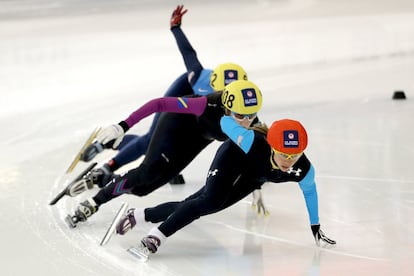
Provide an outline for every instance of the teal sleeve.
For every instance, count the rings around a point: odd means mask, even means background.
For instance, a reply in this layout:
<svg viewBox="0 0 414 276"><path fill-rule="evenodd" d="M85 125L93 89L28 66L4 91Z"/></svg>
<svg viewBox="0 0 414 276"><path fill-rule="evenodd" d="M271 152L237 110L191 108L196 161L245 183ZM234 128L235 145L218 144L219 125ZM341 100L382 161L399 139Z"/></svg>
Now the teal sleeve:
<svg viewBox="0 0 414 276"><path fill-rule="evenodd" d="M305 199L309 217L311 225L318 224L319 224L318 203L318 197L315 180L315 171L313 166L311 165L309 170L305 177L299 182L299 185L303 193Z"/></svg>
<svg viewBox="0 0 414 276"><path fill-rule="evenodd" d="M220 121L220 124L223 132L236 144L246 153L248 153L252 146L254 139L254 135L255 135L253 130L247 129L240 125L230 116L223 116Z"/></svg>

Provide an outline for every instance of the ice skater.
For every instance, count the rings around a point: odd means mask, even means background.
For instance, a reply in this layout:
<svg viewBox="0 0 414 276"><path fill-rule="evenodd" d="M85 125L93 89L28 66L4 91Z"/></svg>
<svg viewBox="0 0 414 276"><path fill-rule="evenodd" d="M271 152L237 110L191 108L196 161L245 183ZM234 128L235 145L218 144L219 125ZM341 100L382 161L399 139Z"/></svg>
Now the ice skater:
<svg viewBox="0 0 414 276"><path fill-rule="evenodd" d="M307 132L300 122L294 120L286 119L275 121L268 130L265 125L256 125L250 129L243 128L237 122L242 118L231 116L224 116L221 120L222 129L230 138L219 147L207 175L206 184L198 191L181 202L167 202L151 208L145 208L129 209L126 215L122 217L116 228L118 234L123 235L137 224L146 222L157 223L163 222L149 231L148 235L141 240L138 247L133 248L129 251L141 258L147 258L148 254L156 253L159 247L164 244L166 240L179 230L203 216L218 212L236 203L266 182L297 182L304 195L310 223L310 229L317 245L321 242L332 245L337 243L326 236L320 227L318 205L318 196L315 181L315 171L312 164L304 153L308 142Z"/></svg>
<svg viewBox="0 0 414 276"><path fill-rule="evenodd" d="M167 183L169 179L185 168L204 148L214 141L224 141L229 138L222 130L220 122L225 115L236 118L238 124L244 129L258 122L257 113L262 105L262 93L252 81L238 80L232 82L225 87L224 91L215 92L206 96L166 97L152 100L145 104L120 123L106 127L96 138L104 144L111 142L116 147L121 142L125 132L145 117L157 112L163 112L159 118L143 161L138 167L120 175L114 175L110 182L94 196L81 203L75 211L73 215L68 217L68 221L73 228L80 222L84 221L97 212L100 206L123 194L132 194L138 196L145 196ZM238 137L243 144L254 138L250 133L247 137Z"/></svg>
<svg viewBox="0 0 414 276"><path fill-rule="evenodd" d="M234 63L224 63L219 65L213 70L204 68L198 58L196 52L188 40L181 27L183 15L188 11L180 4L173 12L170 21L170 29L173 34L185 64L187 72L182 74L173 82L164 95L166 97L179 97L192 94L204 96L216 91L221 91L228 84L232 81L240 79L247 80L247 75L244 69L240 66ZM146 153L149 144L159 118L160 113L156 113L149 130L145 135L134 135L130 134L125 136L120 144L116 146L110 143L104 145L98 141L89 146L82 155L82 160L86 162L91 160L106 148L110 148L119 151L114 157L100 167L92 170L80 181L90 186L96 185L102 187L109 182L112 177L113 172L125 165L138 159ZM170 184L184 184L184 179L182 175L178 175L169 180Z"/></svg>

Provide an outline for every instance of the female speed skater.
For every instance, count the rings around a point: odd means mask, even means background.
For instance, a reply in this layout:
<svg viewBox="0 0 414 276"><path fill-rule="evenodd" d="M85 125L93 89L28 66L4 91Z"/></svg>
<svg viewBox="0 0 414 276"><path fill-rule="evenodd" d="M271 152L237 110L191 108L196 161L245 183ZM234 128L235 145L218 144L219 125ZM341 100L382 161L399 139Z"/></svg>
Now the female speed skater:
<svg viewBox="0 0 414 276"><path fill-rule="evenodd" d="M148 234L140 241L139 246L129 251L141 258L147 258L149 254L156 253L158 248L171 236L176 232L200 217L218 212L236 203L266 182L297 182L304 195L310 223L310 229L317 245L320 246L320 242L332 245L337 243L326 236L320 227L318 205L318 198L315 180L315 171L312 164L304 153L308 142L307 132L300 122L289 119L283 119L274 122L269 129L264 125L256 125L250 129L243 128L238 123L239 118L225 115L221 120L222 129L230 138L219 147L207 175L206 184L198 191L181 202L167 202L151 208L129 209L116 226L117 233L123 235L138 223L150 222L160 224L151 229Z"/></svg>
<svg viewBox="0 0 414 276"><path fill-rule="evenodd" d="M226 113L238 119L238 123L241 127L246 128L259 122L257 114L262 105L262 93L253 82L244 80L236 80L227 85L224 90L204 96L195 95L177 98L171 97L158 98L150 101L132 113L129 117L117 124L105 127L96 139L104 144L111 142L116 147L121 142L125 132L145 117L157 112L163 112L160 116L153 135L143 161L138 167L120 175L115 175L107 185L98 191L96 195L80 203L73 215L68 217L68 222L73 228L80 222L85 221L91 216L98 211L99 207L111 200L123 194L132 194L138 196L145 196L167 183L169 179L181 171L207 146L214 141L224 141L229 138L222 130L220 122ZM245 143L252 140L254 135L249 135L240 142Z"/></svg>
<svg viewBox="0 0 414 276"><path fill-rule="evenodd" d="M216 91L221 91L229 83L234 80L242 79L247 80L247 75L244 69L239 65L232 63L224 63L219 65L213 70L204 68L199 60L195 51L181 28L182 18L187 11L181 4L173 11L170 22L170 29L173 34L185 64L187 72L182 74L173 82L164 95L166 97L179 97L192 94L204 96ZM116 155L102 166L91 170L81 181L90 186L96 185L102 188L112 177L113 172L125 165L136 160L145 154L159 118L160 114L156 113L149 130L145 135L126 135L117 148L109 143L105 145L97 141L88 147L82 155L82 160L86 162L91 160L106 148L111 148L119 151ZM183 184L184 180L182 176L174 176L170 181L171 184Z"/></svg>

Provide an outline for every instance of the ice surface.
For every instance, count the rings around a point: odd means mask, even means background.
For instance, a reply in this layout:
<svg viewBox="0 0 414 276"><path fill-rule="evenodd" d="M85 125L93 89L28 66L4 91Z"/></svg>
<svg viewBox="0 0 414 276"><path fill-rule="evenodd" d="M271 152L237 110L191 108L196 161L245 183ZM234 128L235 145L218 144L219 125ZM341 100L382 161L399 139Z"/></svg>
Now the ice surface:
<svg viewBox="0 0 414 276"><path fill-rule="evenodd" d="M119 122L147 100L162 95L169 85L185 68L168 28L169 16L176 3L165 1L80 1L16 0L0 2L0 125L1 129L0 186L2 275L405 275L412 275L414 254L414 177L412 166L414 159L413 141L414 1L301 0L269 1L192 1L184 4L190 11L184 16L183 27L205 67L228 61L240 63L247 69L249 76L263 91L264 101L261 118L269 124L276 119L288 117L301 120L308 130L310 142L307 152L316 169L322 230L338 242L334 249L317 248L313 241L301 192L294 183L266 184L264 200L271 214L268 218L256 217L250 206L251 196L223 212L202 218L172 236L147 263L140 263L125 250L136 245L153 225L141 225L124 237L114 236L106 246L98 245L122 202L138 207L147 207L169 200L182 199L200 187L218 143L213 144L184 171L185 185L172 186L168 184L146 197L124 196L107 204L85 224L73 229L67 227L64 218L81 200L97 191L91 191L77 198L63 198L55 207L47 204L86 164L80 164L71 175L64 173L80 146L95 127ZM146 118L130 132L145 133L151 120ZM408 100L395 101L391 99L394 90L404 90ZM102 163L115 153L107 152L96 159Z"/></svg>

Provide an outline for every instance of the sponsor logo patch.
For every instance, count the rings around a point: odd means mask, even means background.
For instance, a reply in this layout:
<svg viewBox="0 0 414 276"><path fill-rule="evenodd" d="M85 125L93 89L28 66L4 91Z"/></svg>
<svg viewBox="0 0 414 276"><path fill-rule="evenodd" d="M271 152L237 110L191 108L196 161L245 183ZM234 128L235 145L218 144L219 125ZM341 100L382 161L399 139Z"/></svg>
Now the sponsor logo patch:
<svg viewBox="0 0 414 276"><path fill-rule="evenodd" d="M298 132L299 131L293 130L286 130L284 131L283 132L283 146L287 148L297 148L299 147Z"/></svg>
<svg viewBox="0 0 414 276"><path fill-rule="evenodd" d="M241 90L243 98L244 106L254 106L258 104L258 102L256 92L253 88L249 88Z"/></svg>
<svg viewBox="0 0 414 276"><path fill-rule="evenodd" d="M224 84L226 85L238 79L238 74L237 70L225 70L224 73Z"/></svg>

